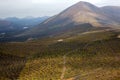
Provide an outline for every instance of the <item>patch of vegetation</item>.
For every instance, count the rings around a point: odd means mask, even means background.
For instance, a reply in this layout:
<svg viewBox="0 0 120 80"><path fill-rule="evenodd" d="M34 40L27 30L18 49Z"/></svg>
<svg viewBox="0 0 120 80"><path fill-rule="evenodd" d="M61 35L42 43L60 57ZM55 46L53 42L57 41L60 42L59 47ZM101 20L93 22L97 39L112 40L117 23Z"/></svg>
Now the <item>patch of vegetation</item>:
<svg viewBox="0 0 120 80"><path fill-rule="evenodd" d="M78 79L97 80L119 80L120 78L120 39L116 37L118 33L114 32L101 32L97 33L92 33L81 35L74 37L70 38L66 38L63 42L57 42L58 38L52 38L36 41L27 42L19 43L2 43L0 49L0 66L1 64L0 68L0 79L4 79L8 80L11 79L30 80L59 80L63 70L63 66L64 60L63 58L66 54L66 62L65 64L66 68L64 78L66 79L78 77Z"/></svg>

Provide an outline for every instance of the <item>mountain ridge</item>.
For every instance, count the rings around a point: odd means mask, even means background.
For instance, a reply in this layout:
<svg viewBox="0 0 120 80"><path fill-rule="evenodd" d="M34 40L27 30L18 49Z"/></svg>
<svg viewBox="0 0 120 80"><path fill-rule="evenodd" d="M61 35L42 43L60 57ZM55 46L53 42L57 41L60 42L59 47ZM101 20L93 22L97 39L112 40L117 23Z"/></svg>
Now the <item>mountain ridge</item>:
<svg viewBox="0 0 120 80"><path fill-rule="evenodd" d="M37 26L29 30L24 33L20 34L19 36L35 35L38 34L36 35L43 34L41 33L49 30L53 31L51 30L54 28L58 29L63 27L64 29L67 25L72 24L73 24L73 26L84 24L88 23L92 25L94 27L108 27L117 26L118 24L118 23L111 19L112 18L107 16L108 14L103 10L102 9L102 8L96 6L90 3L81 1L77 3L66 9L62 12L57 15L54 16L46 20Z"/></svg>
<svg viewBox="0 0 120 80"><path fill-rule="evenodd" d="M71 6L60 13L59 14L49 18L48 19L32 28L30 28L19 34L13 36L16 38L25 37L26 37L26 40L30 38L41 38L55 36L59 36L64 34L68 35L72 35L75 34L73 35L77 34L76 35L89 30L94 30L110 28L117 28L115 29L119 28L120 21L119 20L119 19L114 18L114 16L118 16L119 15L115 15L114 14L112 18L110 13L109 15L109 10L107 11L102 7L98 7L90 3L86 2L82 2L84 1L80 2L79 2Z"/></svg>

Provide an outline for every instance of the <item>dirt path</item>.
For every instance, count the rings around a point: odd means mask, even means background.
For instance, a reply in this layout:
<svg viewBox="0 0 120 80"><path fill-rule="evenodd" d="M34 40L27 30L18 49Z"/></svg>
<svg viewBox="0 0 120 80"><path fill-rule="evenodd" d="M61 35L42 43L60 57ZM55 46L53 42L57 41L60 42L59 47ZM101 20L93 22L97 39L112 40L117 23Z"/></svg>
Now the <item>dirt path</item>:
<svg viewBox="0 0 120 80"><path fill-rule="evenodd" d="M66 66L67 60L66 59L67 55L73 52L74 50L71 50L70 52L66 53L63 57L63 66L62 73L60 77L60 80L65 80L64 77L67 69ZM78 48L76 49L75 50L80 49Z"/></svg>
<svg viewBox="0 0 120 80"><path fill-rule="evenodd" d="M85 74L80 75L80 74L76 76L72 77L68 79L64 79L67 68L66 67L66 62L67 64L66 59L67 55L73 52L73 50L67 53L63 56L63 68L62 73L60 77L60 80L79 80L83 77L87 76L88 75L95 74L96 72L101 70L101 68L96 69L92 71ZM95 31L82 33L84 34L91 33L102 32L107 31L111 31L109 30L102 30L98 31ZM90 45L92 43L89 43L85 45L84 44L83 49L84 49ZM115 50L113 49L111 45L110 46L112 53L115 53ZM102 45L106 44L101 41L103 40L99 41L102 43L100 44L104 44ZM118 38L120 38L120 35L118 35ZM94 37L93 36L93 38L94 38ZM79 49L79 48L78 47L78 49ZM77 49L76 48L76 50L77 50Z"/></svg>
<svg viewBox="0 0 120 80"><path fill-rule="evenodd" d="M66 71L66 55L64 55L63 58L63 68L62 73L60 79L63 80L64 80L64 76Z"/></svg>
<svg viewBox="0 0 120 80"><path fill-rule="evenodd" d="M72 78L68 79L64 79L67 68L66 67L66 59L67 55L73 52L75 50L73 50L67 53L63 56L63 68L62 73L60 77L60 80L79 80L81 76L84 76L92 73L96 73L94 71L87 74L82 75L78 75ZM87 44L83 46L83 50L84 49L92 43L92 42L88 43ZM78 50L80 48L75 49Z"/></svg>
<svg viewBox="0 0 120 80"><path fill-rule="evenodd" d="M60 77L60 80L66 80L64 78L66 70L67 70L66 65L66 61L67 63L66 59L67 55L73 52L74 50L71 51L67 53L63 56L63 66L62 73ZM90 44L92 43L89 43L87 44L84 46L83 45L83 49L89 45ZM78 48L76 49L75 50L76 50L80 49ZM76 77L78 76L75 77L78 78L80 76ZM73 78L73 80L74 80L74 79ZM75 80L76 80L76 79L75 78Z"/></svg>

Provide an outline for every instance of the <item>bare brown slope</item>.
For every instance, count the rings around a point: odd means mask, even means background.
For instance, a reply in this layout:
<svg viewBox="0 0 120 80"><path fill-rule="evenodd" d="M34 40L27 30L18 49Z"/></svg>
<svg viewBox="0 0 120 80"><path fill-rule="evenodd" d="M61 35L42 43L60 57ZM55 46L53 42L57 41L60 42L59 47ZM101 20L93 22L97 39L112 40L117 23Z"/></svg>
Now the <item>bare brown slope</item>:
<svg viewBox="0 0 120 80"><path fill-rule="evenodd" d="M89 23L93 25L94 26L102 26L104 25L105 27L105 24L111 24L116 23L110 19L110 18L105 15L108 15L103 12L105 11L102 11L102 9L87 2L80 2L70 7L62 12L56 16L51 18L44 22L44 24L53 24L51 23L55 24L62 21L62 20L66 20L61 24L68 24L72 22L74 22L76 24Z"/></svg>
<svg viewBox="0 0 120 80"><path fill-rule="evenodd" d="M87 2L80 2L68 8L59 14L50 18L37 26L31 29L30 29L19 35L17 35L17 37L22 36L40 36L40 35L44 36L44 34L48 33L47 35L51 35L48 32L50 32L51 30L52 34L56 34L61 31L58 31L59 29L65 32L68 31L66 30L72 27L79 26L79 25L88 23L92 25L94 27L110 27L112 26L113 28L113 24L115 27L118 23L113 20L107 16L107 15L102 9ZM87 28L86 29L87 31Z"/></svg>

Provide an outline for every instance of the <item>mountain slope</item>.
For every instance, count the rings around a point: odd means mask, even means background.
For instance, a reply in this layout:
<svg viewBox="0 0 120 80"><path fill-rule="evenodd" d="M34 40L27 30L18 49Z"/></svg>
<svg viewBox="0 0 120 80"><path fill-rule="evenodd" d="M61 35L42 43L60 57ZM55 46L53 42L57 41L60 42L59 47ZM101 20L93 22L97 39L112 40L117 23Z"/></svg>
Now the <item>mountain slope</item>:
<svg viewBox="0 0 120 80"><path fill-rule="evenodd" d="M101 8L108 16L109 17L115 21L119 23L120 23L120 15L117 14L120 14L120 7L118 6L106 6Z"/></svg>
<svg viewBox="0 0 120 80"><path fill-rule="evenodd" d="M49 18L46 16L42 17L36 17L38 18L31 17L19 18L13 17L9 17L4 20L9 21L18 25L21 25L22 29L24 27L34 27L34 26L39 24L45 20Z"/></svg>
<svg viewBox="0 0 120 80"><path fill-rule="evenodd" d="M17 37L24 36L37 37L35 36L40 37L46 35L47 32L49 34L46 36L49 36L60 33L59 29L60 30L62 29L63 32L65 32L72 27L78 26L81 27L81 24L82 26L83 28L85 25L83 27L82 23L83 24L89 24L93 27L91 28L104 27L110 27L114 25L115 27L118 23L113 20L107 16L107 15L102 9L87 2L80 2L68 8L59 14L52 17L45 21L39 25L35 27L30 29L19 35L17 35ZM88 30L86 27L86 31ZM78 29L81 30L80 28Z"/></svg>
<svg viewBox="0 0 120 80"><path fill-rule="evenodd" d="M6 39L11 38L13 41L13 35L15 35L19 34L28 29L35 26L36 25L40 24L42 22L48 18L49 17L40 17L36 18L30 17L20 18L22 19L14 17L13 17L9 17L5 19L0 19L0 41L5 39L8 40Z"/></svg>
<svg viewBox="0 0 120 80"><path fill-rule="evenodd" d="M17 27L19 26L12 23L12 22L5 20L0 20L0 33L13 30L15 29L17 28L20 29ZM14 27L16 26L16 28Z"/></svg>
<svg viewBox="0 0 120 80"><path fill-rule="evenodd" d="M75 36L70 38L63 39L63 42L58 42L58 38L48 38L34 41L26 42L22 42L4 43L0 44L0 71L1 75L0 76L0 80L18 80L16 79L23 80L34 80L32 79L41 80L60 80L61 75L64 68L63 69L64 65L66 67L65 72L65 74L63 74L63 79L66 80L119 80L120 78L120 38L117 38L120 33L119 31L113 31L108 31L92 32L80 35Z"/></svg>
<svg viewBox="0 0 120 80"><path fill-rule="evenodd" d="M105 24L111 24L116 23L110 19L110 18L105 15L108 15L103 12L105 11L102 11L102 9L87 2L80 2L70 7L59 14L51 19L43 23L46 24L51 24L55 25L56 24L60 24L60 22L64 25L71 23L75 23L76 25L84 23L88 23L92 24L92 25L97 27L98 26L105 26Z"/></svg>
<svg viewBox="0 0 120 80"><path fill-rule="evenodd" d="M109 13L110 10L105 8L106 9L100 7L94 6L94 5L87 2L80 2L68 8L62 12L57 15L54 16L46 20L40 24L35 26L36 27L30 28L28 29L23 32L19 33L21 34L14 35L14 38L13 36L12 41L15 37L16 40L18 37L18 40L24 38L24 40L28 40L30 37L30 39L33 38L42 38L49 37L60 36L64 37L66 36L77 35L83 32L86 32L92 30L99 30L109 28L119 28L119 23L120 25L119 19L116 19L118 15L118 14L116 14L116 18L113 16L112 18L111 15ZM112 10L117 12L116 10L118 10L118 8L112 8ZM119 10L118 12L119 13Z"/></svg>

